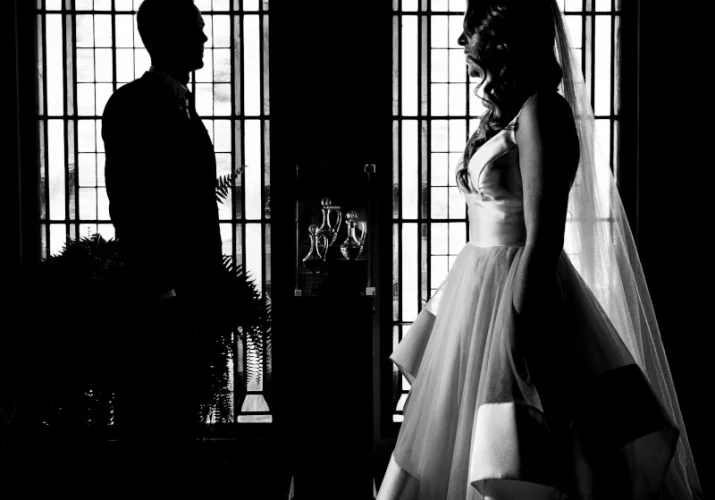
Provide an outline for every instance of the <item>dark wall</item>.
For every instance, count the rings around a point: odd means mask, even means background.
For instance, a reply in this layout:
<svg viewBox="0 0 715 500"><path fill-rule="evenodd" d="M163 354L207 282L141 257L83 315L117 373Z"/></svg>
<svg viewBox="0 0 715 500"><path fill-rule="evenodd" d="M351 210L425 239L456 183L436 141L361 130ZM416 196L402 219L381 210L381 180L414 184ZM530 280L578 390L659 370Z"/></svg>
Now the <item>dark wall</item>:
<svg viewBox="0 0 715 500"><path fill-rule="evenodd" d="M3 157L1 164L2 178L0 182L0 206L3 228L0 240L0 269L12 266L22 261L30 261L38 258L39 225L37 219L36 195L39 190L36 166L38 153L35 121L36 89L35 80L37 69L35 62L33 2L13 0L3 5L8 10L2 14L3 54L3 71L5 108L1 114Z"/></svg>
<svg viewBox="0 0 715 500"><path fill-rule="evenodd" d="M293 200L302 195L296 191L295 170L297 163L345 161L377 164L373 193L377 199L369 236L379 258L373 259L373 276L379 281L375 318L391 313L391 270L384 266L380 275L380 262L391 263L391 98L392 92L391 1L345 2L319 0L308 2L271 2L271 111L273 232L273 276L276 361L281 355L280 331L288 335L293 326L289 311L293 292L294 252ZM352 344L371 339L354 339L341 335L339 325L326 324L322 327L333 331L336 352L346 352L347 358L326 361L330 376L341 377L340 371L351 369L338 363L350 363L352 353L363 350ZM372 364L376 371L378 360L386 360L388 354L381 355L378 341L371 355L354 362ZM344 308L345 321L350 321L351 307L347 302ZM373 402L375 409L379 401L379 387L375 387ZM284 375L276 365L276 384ZM355 189L343 184L336 189ZM327 194L337 187L325 186ZM373 336L378 339L379 332L376 328Z"/></svg>
<svg viewBox="0 0 715 500"><path fill-rule="evenodd" d="M2 31L8 39L5 42L4 46L9 48L4 62L8 71L4 73L4 79L7 86L8 104L2 116L1 129L4 135L2 142L6 157L3 162L2 173L3 180L0 184L0 209L4 215L3 220L5 227L4 232L8 237L2 239L0 246L0 270L6 265L10 266L18 262L20 254L20 220L19 173L17 168L19 156L19 137L17 123L18 112L17 57L17 50L15 34L15 2L9 2L11 11L2 16Z"/></svg>
<svg viewBox="0 0 715 500"><path fill-rule="evenodd" d="M711 450L706 449L705 439L711 428L712 417L706 406L712 394L713 351L710 347L713 330L712 273L708 244L712 223L712 183L703 181L711 162L707 156L710 127L705 107L712 95L711 82L699 72L705 62L699 39L691 36L698 31L693 22L694 12L672 19L673 12L658 2L640 1L641 15L640 31L641 37L639 176L639 232L640 254L653 300L690 440L704 488L708 493L713 491L710 460Z"/></svg>

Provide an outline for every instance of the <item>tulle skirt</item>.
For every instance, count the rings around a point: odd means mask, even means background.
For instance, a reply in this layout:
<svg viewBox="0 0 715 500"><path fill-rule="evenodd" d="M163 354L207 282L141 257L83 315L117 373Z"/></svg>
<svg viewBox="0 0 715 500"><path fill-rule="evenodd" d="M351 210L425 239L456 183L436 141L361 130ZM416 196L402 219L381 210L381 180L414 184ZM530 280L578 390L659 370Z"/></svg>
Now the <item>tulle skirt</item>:
<svg viewBox="0 0 715 500"><path fill-rule="evenodd" d="M557 265L561 299L548 330L532 331L523 324L513 308L512 289L523 246L478 247L468 243L458 256L444 284L424 308L390 358L411 384L394 453L397 464L408 473L408 481L400 500L450 500L578 498L639 499L656 498L678 438L678 432L596 298L563 253Z"/></svg>

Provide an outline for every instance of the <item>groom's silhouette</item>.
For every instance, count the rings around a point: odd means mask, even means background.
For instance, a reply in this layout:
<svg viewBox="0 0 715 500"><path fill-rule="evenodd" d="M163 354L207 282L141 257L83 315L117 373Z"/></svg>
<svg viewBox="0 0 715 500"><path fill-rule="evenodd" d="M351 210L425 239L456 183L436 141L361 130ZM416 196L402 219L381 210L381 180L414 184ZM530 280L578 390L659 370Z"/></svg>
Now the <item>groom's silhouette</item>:
<svg viewBox="0 0 715 500"><path fill-rule="evenodd" d="M198 340L203 320L207 318L221 268L221 242L215 193L216 168L212 142L195 109L193 94L186 88L190 72L203 67L204 23L200 13L191 0L145 0L137 12L138 30L152 60L152 67L140 78L118 89L110 99L104 111L102 132L106 153L106 182L111 217L130 278L134 297L132 326L121 341L126 347L124 396L120 405L120 425L137 469L150 466L150 475L169 469L175 476L181 466L186 465L198 428L197 382Z"/></svg>

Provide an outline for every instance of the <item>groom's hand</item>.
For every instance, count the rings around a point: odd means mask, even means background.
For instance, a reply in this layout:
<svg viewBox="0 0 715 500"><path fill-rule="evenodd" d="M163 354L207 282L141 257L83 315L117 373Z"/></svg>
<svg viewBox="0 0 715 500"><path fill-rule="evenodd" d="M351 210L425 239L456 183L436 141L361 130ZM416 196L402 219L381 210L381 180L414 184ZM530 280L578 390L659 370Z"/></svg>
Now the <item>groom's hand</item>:
<svg viewBox="0 0 715 500"><path fill-rule="evenodd" d="M160 294L159 298L161 299L159 300L165 300L176 297L176 292L173 288L169 290Z"/></svg>
<svg viewBox="0 0 715 500"><path fill-rule="evenodd" d="M175 332L183 334L176 340L194 342L198 338L199 334L196 321L191 309L181 297L173 290L163 293L157 306L157 313L159 321L166 325L174 325Z"/></svg>

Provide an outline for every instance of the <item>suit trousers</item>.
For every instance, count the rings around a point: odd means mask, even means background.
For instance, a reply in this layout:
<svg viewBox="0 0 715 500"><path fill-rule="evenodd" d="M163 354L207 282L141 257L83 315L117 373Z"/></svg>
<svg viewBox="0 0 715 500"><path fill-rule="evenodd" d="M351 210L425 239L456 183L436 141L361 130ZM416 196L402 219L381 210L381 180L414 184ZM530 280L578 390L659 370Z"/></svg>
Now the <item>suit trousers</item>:
<svg viewBox="0 0 715 500"><path fill-rule="evenodd" d="M179 296L162 300L141 300L131 313L130 328L123 342L122 379L119 396L117 417L121 444L126 460L127 485L139 482L143 487L154 486L165 493L186 483L196 466L200 409L199 400L199 380L200 352L196 327L188 306Z"/></svg>

